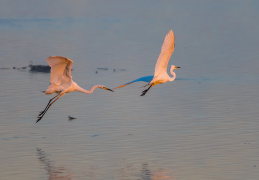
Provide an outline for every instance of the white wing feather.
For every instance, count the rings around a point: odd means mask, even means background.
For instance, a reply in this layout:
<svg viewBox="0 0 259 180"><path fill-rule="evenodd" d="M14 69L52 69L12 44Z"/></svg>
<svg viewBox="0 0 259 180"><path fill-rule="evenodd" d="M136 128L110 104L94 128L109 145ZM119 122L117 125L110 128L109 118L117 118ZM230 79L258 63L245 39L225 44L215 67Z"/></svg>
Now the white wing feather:
<svg viewBox="0 0 259 180"><path fill-rule="evenodd" d="M174 34L172 30L170 30L166 36L164 40L164 42L161 48L161 52L158 58L155 68L154 77L161 73L162 72L167 71L167 68L169 60L174 50L175 44L174 40L175 42Z"/></svg>
<svg viewBox="0 0 259 180"><path fill-rule="evenodd" d="M51 69L50 83L55 83L53 84L59 85L62 83L67 82L71 80L72 80L71 72L72 64L73 66L73 61L65 57L57 56L51 56L47 58L47 62L51 68Z"/></svg>

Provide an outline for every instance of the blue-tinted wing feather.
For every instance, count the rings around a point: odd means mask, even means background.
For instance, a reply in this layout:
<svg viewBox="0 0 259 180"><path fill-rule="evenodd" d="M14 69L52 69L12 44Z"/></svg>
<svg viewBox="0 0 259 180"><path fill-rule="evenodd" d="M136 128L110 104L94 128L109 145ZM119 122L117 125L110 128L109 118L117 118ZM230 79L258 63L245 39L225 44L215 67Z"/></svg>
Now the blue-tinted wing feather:
<svg viewBox="0 0 259 180"><path fill-rule="evenodd" d="M113 89L115 89L120 88L126 86L135 82L143 81L144 82L148 82L152 81L152 80L154 76L144 76L146 77L142 77L127 83L119 86Z"/></svg>
<svg viewBox="0 0 259 180"><path fill-rule="evenodd" d="M142 77L128 83L125 84L129 84L140 81L146 82L150 82L153 78L155 76L144 76L146 77Z"/></svg>

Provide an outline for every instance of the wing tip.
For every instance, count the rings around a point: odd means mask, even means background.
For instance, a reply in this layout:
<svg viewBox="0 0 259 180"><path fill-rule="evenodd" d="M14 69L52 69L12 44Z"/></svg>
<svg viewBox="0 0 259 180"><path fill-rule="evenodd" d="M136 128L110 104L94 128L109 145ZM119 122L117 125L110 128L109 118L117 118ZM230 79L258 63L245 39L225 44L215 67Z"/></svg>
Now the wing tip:
<svg viewBox="0 0 259 180"><path fill-rule="evenodd" d="M66 57L53 55L54 56L50 56L46 59L47 61L47 62L52 59L58 58L62 59L66 61L72 62L72 63L74 62L70 59Z"/></svg>
<svg viewBox="0 0 259 180"><path fill-rule="evenodd" d="M166 35L164 39L164 42L161 48L161 51L164 49L168 48L168 46L174 46L172 47L173 49L175 45L174 38L174 34L172 29L170 29L168 33Z"/></svg>
<svg viewBox="0 0 259 180"><path fill-rule="evenodd" d="M167 35L170 36L174 36L174 33L172 29L170 29Z"/></svg>

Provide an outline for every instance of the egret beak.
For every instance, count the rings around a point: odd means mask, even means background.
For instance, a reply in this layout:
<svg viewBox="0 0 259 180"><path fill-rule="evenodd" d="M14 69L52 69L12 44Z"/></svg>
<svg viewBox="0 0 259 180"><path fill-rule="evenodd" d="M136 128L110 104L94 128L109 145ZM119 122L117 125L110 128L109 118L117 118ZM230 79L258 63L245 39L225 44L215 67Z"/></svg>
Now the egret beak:
<svg viewBox="0 0 259 180"><path fill-rule="evenodd" d="M182 68L180 67L174 67L177 69L178 68Z"/></svg>
<svg viewBox="0 0 259 180"><path fill-rule="evenodd" d="M103 87L103 89L108 90L114 92L113 90L106 87Z"/></svg>

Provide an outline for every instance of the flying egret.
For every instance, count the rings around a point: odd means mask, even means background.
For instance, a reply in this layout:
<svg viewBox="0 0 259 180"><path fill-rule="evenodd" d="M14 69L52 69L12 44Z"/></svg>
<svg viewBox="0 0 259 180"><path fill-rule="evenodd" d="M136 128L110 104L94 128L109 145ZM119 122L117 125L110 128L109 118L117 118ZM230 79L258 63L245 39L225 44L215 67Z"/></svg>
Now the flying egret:
<svg viewBox="0 0 259 180"><path fill-rule="evenodd" d="M179 67L172 65L171 64L170 72L173 77L170 77L167 72L167 68L169 60L174 50L175 44L174 38L174 34L172 30L171 29L165 37L164 42L161 48L161 52L157 60L157 62L155 68L154 76L147 76L139 78L135 80L119 86L113 89L124 87L135 82L141 81L148 82L144 87L150 85L148 89L144 90L141 95L142 96L144 96L151 87L155 85L165 83L168 81L174 81L176 77L176 75L174 71L173 70L181 67Z"/></svg>
<svg viewBox="0 0 259 180"><path fill-rule="evenodd" d="M73 91L78 91L83 93L90 94L97 88L106 89L104 90L114 91L102 85L96 85L92 86L90 90L86 90L80 87L77 83L72 80L71 71L73 61L68 58L59 56L51 56L47 58L47 62L51 68L50 83L51 83L48 88L45 92L45 94L50 94L57 93L56 97L51 98L48 103L44 110L39 113L38 118L36 122L40 121L52 104L67 93L69 93Z"/></svg>

